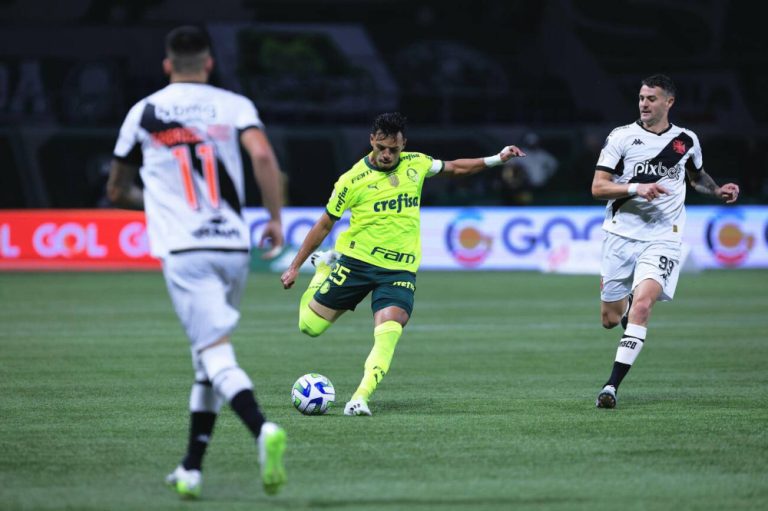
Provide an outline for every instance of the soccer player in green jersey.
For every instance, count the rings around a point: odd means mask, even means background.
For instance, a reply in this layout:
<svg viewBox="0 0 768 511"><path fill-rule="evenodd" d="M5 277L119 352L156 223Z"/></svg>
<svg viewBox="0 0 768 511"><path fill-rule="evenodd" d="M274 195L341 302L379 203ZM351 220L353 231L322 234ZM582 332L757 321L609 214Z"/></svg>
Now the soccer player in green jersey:
<svg viewBox="0 0 768 511"><path fill-rule="evenodd" d="M442 161L418 152L404 152L406 119L399 113L384 113L375 119L370 136L371 151L338 179L324 212L307 235L293 261L280 278L285 289L292 287L302 264L311 256L316 272L300 301L299 327L302 332L312 337L320 336L345 310L352 310L371 292L374 318L374 345L365 362L362 381L345 408L344 415L371 415L368 400L389 369L396 345L412 313L417 269L421 258L420 241L420 220L421 190L426 178L439 174L470 175L525 154L515 146L506 146L499 154L484 158L462 159ZM338 237L334 251L315 252L347 209L351 211L350 227Z"/></svg>

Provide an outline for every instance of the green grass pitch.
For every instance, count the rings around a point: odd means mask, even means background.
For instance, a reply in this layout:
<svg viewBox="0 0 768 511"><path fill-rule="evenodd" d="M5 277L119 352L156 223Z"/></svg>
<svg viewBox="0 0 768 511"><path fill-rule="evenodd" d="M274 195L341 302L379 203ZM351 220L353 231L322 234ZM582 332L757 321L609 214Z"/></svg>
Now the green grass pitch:
<svg viewBox="0 0 768 511"><path fill-rule="evenodd" d="M303 276L292 291L282 291L277 275L252 274L244 301L241 325L234 338L239 361L256 383L257 395L268 417L284 426L290 435L286 459L289 481L279 497L265 497L259 483L256 446L229 408L221 416L206 461L202 503L182 502L161 483L186 449L188 391L192 376L187 344L158 273L0 273L0 510L415 510L440 509L473 510L749 510L768 508L768 271L719 271L682 275L675 302L657 305L644 351L621 388L617 410L595 410L594 397L609 373L620 331L600 328L598 278L527 273L419 273L415 313L401 340L390 371L371 403L373 418L344 418L341 408L358 383L372 340L372 320L368 300L318 339L305 338L297 330L297 303L309 277ZM289 395L294 379L307 372L321 372L334 382L339 400L328 416L305 417L293 410Z"/></svg>

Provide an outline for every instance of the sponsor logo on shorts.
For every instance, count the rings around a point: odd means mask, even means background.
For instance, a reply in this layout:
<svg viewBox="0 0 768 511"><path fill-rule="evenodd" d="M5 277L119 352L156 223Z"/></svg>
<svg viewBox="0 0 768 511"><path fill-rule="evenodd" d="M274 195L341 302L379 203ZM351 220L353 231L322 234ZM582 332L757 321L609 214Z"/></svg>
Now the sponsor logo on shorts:
<svg viewBox="0 0 768 511"><path fill-rule="evenodd" d="M415 286L412 282L406 281L397 281L392 283L392 286L402 287L410 290L414 292L415 292Z"/></svg>

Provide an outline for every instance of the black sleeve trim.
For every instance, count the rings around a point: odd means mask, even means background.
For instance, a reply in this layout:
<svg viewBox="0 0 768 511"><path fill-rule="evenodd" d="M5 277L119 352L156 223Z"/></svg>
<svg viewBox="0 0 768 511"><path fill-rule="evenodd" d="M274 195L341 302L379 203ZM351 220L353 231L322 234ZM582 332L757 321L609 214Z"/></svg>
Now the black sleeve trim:
<svg viewBox="0 0 768 511"><path fill-rule="evenodd" d="M685 168L686 170L692 172L699 173L703 170L703 166L702 168L697 168L693 162L692 158L690 158L686 161Z"/></svg>
<svg viewBox="0 0 768 511"><path fill-rule="evenodd" d="M135 143L131 150L124 157L113 153L113 157L118 160L125 163L136 166L141 167L143 163L143 155L140 143Z"/></svg>
<svg viewBox="0 0 768 511"><path fill-rule="evenodd" d="M326 208L325 212L332 220L337 221L342 217L338 216L337 216L333 214Z"/></svg>
<svg viewBox="0 0 768 511"><path fill-rule="evenodd" d="M612 174L618 174L617 169L614 169L606 166L598 165L596 166L596 170L598 170L608 172Z"/></svg>
<svg viewBox="0 0 768 511"><path fill-rule="evenodd" d="M248 125L242 128L238 128L238 133L241 134L250 129L254 129L261 130L263 129L263 127L258 125L252 124L254 125Z"/></svg>

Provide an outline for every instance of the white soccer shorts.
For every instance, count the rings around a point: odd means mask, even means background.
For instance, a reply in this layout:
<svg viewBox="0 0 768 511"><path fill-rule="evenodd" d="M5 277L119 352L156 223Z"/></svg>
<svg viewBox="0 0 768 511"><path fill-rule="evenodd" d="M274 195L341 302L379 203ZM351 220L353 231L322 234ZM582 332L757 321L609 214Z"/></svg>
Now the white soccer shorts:
<svg viewBox="0 0 768 511"><path fill-rule="evenodd" d="M193 349L199 351L223 337L231 334L237 326L240 317L239 306L248 276L249 255L243 252L191 251L178 254L171 254L163 259L163 272L171 299L178 317Z"/></svg>
<svg viewBox="0 0 768 511"><path fill-rule="evenodd" d="M659 301L669 301L673 299L680 272L681 242L675 241L643 241L626 238L610 233L605 233L602 250L601 269L601 301L612 302L620 300L630 294L639 283L647 279L652 279L658 282L663 289Z"/></svg>

